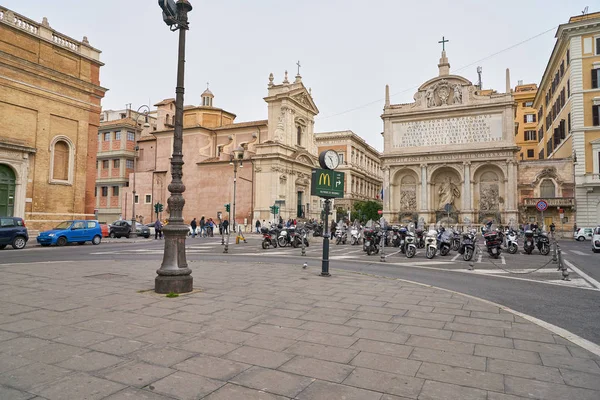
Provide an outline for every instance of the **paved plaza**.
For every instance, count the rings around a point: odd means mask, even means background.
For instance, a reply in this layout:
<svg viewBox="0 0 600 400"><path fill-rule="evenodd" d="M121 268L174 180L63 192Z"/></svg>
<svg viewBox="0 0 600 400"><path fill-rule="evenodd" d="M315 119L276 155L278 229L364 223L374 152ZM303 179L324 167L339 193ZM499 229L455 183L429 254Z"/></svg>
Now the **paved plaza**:
<svg viewBox="0 0 600 400"><path fill-rule="evenodd" d="M0 293L3 306L0 312L0 399L69 399L205 399L212 400L235 399L343 399L347 400L456 399L508 400L525 399L600 399L600 354L593 354L558 335L494 305L447 291L402 281L335 270L330 278L319 277L317 269L276 265L266 262L191 262L196 291L172 299L152 293L156 262L120 262L48 262L0 265L3 276Z"/></svg>

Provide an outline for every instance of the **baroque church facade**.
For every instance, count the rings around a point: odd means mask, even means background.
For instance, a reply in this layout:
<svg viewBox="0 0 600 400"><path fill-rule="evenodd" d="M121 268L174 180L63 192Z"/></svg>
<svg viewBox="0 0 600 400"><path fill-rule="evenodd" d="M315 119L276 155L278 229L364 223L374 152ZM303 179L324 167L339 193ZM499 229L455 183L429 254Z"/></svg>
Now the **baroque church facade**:
<svg viewBox="0 0 600 400"><path fill-rule="evenodd" d="M425 223L447 222L453 224L485 223L490 220L505 224L518 223L517 168L517 155L519 150L514 141L514 103L512 94L483 91L464 77L450 74L450 65L444 50L438 65L439 75L421 85L414 97L414 102L407 104L390 104L389 87L386 87L386 100L382 117L384 124L384 149L382 157L383 185L385 190L383 211L387 220L393 222L421 221Z"/></svg>
<svg viewBox="0 0 600 400"><path fill-rule="evenodd" d="M184 216L186 221L203 217L216 219L219 210L227 218L234 218L225 212L224 204L236 204L235 219L237 224L252 224L257 220L272 220L270 206L279 205L279 214L284 218L318 218L321 210L318 197L310 196L311 169L318 167L317 148L314 132L314 118L319 112L309 89L305 87L299 73L291 83L286 72L282 83L276 84L272 73L269 78L267 95L264 99L267 104L268 120L236 122L236 115L213 105L214 96L208 89L203 93L200 106L184 106L183 150L184 160L183 181L186 186ZM136 217L145 223L156 220L152 206L158 202L165 205L165 211L158 217L165 219L168 215L166 200L169 196L170 168L173 134L174 99L166 99L156 105L156 130L143 133L137 141L139 147L136 173ZM132 186L123 188L121 195L130 209L123 209L122 218L131 219ZM235 152L242 154L235 178L232 158ZM234 178L236 182L236 194L234 199ZM131 183L134 172L128 177Z"/></svg>

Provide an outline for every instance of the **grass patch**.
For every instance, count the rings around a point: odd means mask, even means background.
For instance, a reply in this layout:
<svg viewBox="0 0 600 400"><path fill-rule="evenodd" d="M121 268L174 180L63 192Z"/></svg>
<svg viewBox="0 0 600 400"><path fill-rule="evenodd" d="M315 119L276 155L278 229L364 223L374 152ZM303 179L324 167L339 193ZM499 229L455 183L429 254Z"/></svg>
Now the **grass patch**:
<svg viewBox="0 0 600 400"><path fill-rule="evenodd" d="M172 292L169 293L165 296L168 298L174 298L179 297L179 294Z"/></svg>

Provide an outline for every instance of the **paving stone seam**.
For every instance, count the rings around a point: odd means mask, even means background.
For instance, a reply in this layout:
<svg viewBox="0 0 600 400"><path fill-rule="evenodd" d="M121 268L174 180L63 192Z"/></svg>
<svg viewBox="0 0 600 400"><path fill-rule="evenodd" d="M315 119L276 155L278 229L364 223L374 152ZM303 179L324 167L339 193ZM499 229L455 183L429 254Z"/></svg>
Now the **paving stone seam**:
<svg viewBox="0 0 600 400"><path fill-rule="evenodd" d="M569 331L524 313L512 309L508 307L491 301L455 291L404 279L393 278L365 273L333 269L337 272L362 275L399 281L417 285L428 288L440 290L466 297L474 300L479 301L513 314L529 321L530 322L566 339L600 357L600 346Z"/></svg>

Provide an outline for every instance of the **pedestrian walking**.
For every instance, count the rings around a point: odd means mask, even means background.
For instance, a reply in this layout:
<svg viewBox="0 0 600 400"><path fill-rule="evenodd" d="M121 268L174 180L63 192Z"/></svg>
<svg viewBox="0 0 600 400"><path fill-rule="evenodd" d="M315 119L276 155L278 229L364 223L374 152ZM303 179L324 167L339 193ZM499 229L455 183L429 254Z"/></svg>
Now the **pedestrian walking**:
<svg viewBox="0 0 600 400"><path fill-rule="evenodd" d="M206 223L205 218L203 215L200 220L200 233L201 237L206 237Z"/></svg>
<svg viewBox="0 0 600 400"><path fill-rule="evenodd" d="M214 229L215 225L213 219L211 218L210 217L209 222L208 233L210 237L214 237Z"/></svg>
<svg viewBox="0 0 600 400"><path fill-rule="evenodd" d="M192 231L192 238L195 238L196 234L197 225L196 218L193 218L193 219L190 224Z"/></svg>
<svg viewBox="0 0 600 400"><path fill-rule="evenodd" d="M224 220L222 224L222 228L223 234L227 234L229 233L228 226L229 228L229 223L227 219L225 220Z"/></svg>
<svg viewBox="0 0 600 400"><path fill-rule="evenodd" d="M255 224L256 229L256 233L260 233L261 223L259 219L258 218Z"/></svg>
<svg viewBox="0 0 600 400"><path fill-rule="evenodd" d="M156 240L160 238L161 240L163 236L162 231L163 226L160 220L157 219L155 222L154 226L155 230L155 240Z"/></svg>

